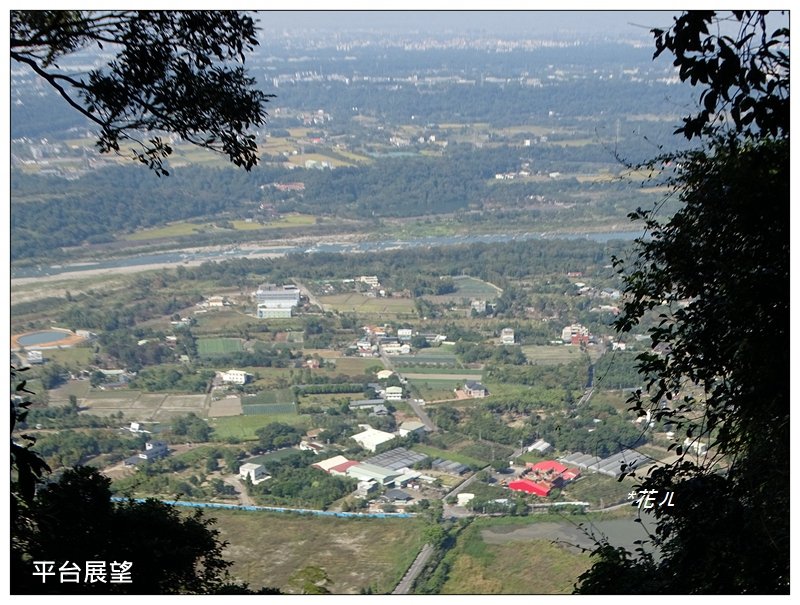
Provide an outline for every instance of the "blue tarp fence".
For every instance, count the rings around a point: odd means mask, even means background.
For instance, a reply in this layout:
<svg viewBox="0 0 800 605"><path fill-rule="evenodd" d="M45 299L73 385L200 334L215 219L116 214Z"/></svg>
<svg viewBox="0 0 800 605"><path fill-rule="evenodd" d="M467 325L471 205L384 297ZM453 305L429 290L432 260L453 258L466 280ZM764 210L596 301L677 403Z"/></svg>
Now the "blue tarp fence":
<svg viewBox="0 0 800 605"><path fill-rule="evenodd" d="M165 503L176 506L199 508L238 510L257 512L269 512L292 513L306 515L331 516L345 518L411 518L415 515L408 513L373 513L343 512L296 508L261 506L250 506L219 503L196 502L179 500L159 500ZM123 497L112 497L111 501L122 502L130 499ZM132 498L136 502L144 502L148 499L140 498Z"/></svg>

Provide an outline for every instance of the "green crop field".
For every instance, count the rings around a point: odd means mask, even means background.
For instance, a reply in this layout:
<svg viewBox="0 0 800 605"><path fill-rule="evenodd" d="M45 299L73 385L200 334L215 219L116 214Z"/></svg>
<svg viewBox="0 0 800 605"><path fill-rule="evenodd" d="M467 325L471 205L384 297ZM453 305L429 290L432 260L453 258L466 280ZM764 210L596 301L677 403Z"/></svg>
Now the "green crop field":
<svg viewBox="0 0 800 605"><path fill-rule="evenodd" d="M326 296L320 296L319 300L326 308L339 312L356 312L360 315L387 315L410 314L416 313L413 300L408 298L390 298L368 297L358 293L349 293Z"/></svg>
<svg viewBox="0 0 800 605"><path fill-rule="evenodd" d="M259 415L279 416L297 414L297 405L294 403L278 403L274 404L252 404L242 405L243 414L248 416Z"/></svg>
<svg viewBox="0 0 800 605"><path fill-rule="evenodd" d="M634 489L635 479L627 477L621 482L615 478L588 471L582 471L582 476L577 480L567 485L562 491L562 496L566 499L590 502L593 507L606 507L625 500L628 493Z"/></svg>
<svg viewBox="0 0 800 605"><path fill-rule="evenodd" d="M123 236L122 239L129 241L135 241L160 238L170 238L191 235L200 231L213 228L211 224L202 224L187 222L175 222L160 227L142 230Z"/></svg>
<svg viewBox="0 0 800 605"><path fill-rule="evenodd" d="M303 515L216 510L212 514L217 520L215 527L220 530L220 538L230 543L223 552L223 557L233 562L231 573L236 580L246 582L255 589L267 586L276 587L287 593L296 592L289 580L297 571L309 566L323 568L332 582L327 588L334 594L356 594L369 587L374 594L387 594L391 592L415 558L423 543L422 533L424 522L420 519L349 519Z"/></svg>
<svg viewBox="0 0 800 605"><path fill-rule="evenodd" d="M485 467L490 461L476 458L456 452L452 450L442 450L428 445L416 444L411 449L428 455L434 458L440 458L476 467Z"/></svg>
<svg viewBox="0 0 800 605"><path fill-rule="evenodd" d="M242 350L242 344L241 340L232 338L199 338L197 341L197 347L198 355L207 357L211 356L222 355L237 352Z"/></svg>
<svg viewBox="0 0 800 605"><path fill-rule="evenodd" d="M257 464L264 464L268 462L280 461L281 460L290 457L299 453L298 449L290 447L275 451L248 459L242 462Z"/></svg>
<svg viewBox="0 0 800 605"><path fill-rule="evenodd" d="M252 396L246 396L242 398L242 404L246 405L265 404L270 405L296 403L293 389L285 388L283 389L275 389L264 391Z"/></svg>
<svg viewBox="0 0 800 605"><path fill-rule="evenodd" d="M457 276L453 278L456 288L456 294L463 297L484 299L493 298L502 294L502 289L488 282L473 277L463 276Z"/></svg>

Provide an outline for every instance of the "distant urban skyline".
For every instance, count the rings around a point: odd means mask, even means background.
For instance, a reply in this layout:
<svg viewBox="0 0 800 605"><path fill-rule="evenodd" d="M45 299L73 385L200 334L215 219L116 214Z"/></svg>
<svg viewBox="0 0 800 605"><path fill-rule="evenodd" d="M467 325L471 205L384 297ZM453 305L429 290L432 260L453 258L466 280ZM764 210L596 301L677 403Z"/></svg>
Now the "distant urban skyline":
<svg viewBox="0 0 800 605"><path fill-rule="evenodd" d="M397 11L300 10L296 11L264 11L259 13L260 26L264 31L295 30L385 31L395 33L481 33L493 35L581 35L627 35L633 37L650 37L649 30L654 27L670 25L675 11L472 11L468 10L428 11L417 10Z"/></svg>

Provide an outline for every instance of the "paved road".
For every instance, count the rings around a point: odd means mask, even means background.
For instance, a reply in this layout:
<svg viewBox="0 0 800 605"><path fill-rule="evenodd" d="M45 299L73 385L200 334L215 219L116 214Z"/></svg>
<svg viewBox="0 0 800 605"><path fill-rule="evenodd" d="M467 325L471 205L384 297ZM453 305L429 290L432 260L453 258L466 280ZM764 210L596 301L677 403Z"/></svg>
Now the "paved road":
<svg viewBox="0 0 800 605"><path fill-rule="evenodd" d="M428 431L437 433L438 429L434 423L423 409L420 404L416 403L413 398L404 401L410 405L410 406L414 412L425 426ZM386 368L395 372L399 378L403 378L402 374L395 369L389 357L381 351L380 353L380 357Z"/></svg>
<svg viewBox="0 0 800 605"><path fill-rule="evenodd" d="M577 403L577 407L579 407L584 404L587 403L592 396L594 392L594 387L591 387L587 389L586 390L581 398Z"/></svg>
<svg viewBox="0 0 800 605"><path fill-rule="evenodd" d="M393 590L392 594L396 595L409 594L414 582L432 555L434 551L433 547L429 544L425 544L397 587Z"/></svg>
<svg viewBox="0 0 800 605"><path fill-rule="evenodd" d="M310 304L318 306L324 313L327 309L319 300L305 285L296 279L293 278L292 282L297 286L301 293L308 297Z"/></svg>

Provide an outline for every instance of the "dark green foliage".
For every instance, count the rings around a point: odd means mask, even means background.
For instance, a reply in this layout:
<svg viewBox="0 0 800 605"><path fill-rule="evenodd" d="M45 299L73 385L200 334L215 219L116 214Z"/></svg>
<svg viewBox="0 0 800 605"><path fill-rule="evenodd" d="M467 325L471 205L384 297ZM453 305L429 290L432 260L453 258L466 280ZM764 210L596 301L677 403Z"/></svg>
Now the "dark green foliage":
<svg viewBox="0 0 800 605"><path fill-rule="evenodd" d="M662 555L658 562L643 554L633 558L608 547L597 549L598 562L580 579L579 592L706 593L710 594L789 593L789 194L788 71L772 70L783 65L782 51L788 52L788 29L766 36L763 14L736 12L733 19L740 25L736 41L707 35L707 26L720 18L710 13L684 15L668 33L655 31L659 49L674 52L682 76L703 84L706 113L685 119L682 131L687 137L702 135L704 148L667 157L679 168L670 183L683 204L674 217L663 223L655 211L640 211L633 216L646 222L651 238L637 241L639 254L630 265L615 261L625 280L625 305L616 327L627 332L649 313L658 313L658 324L649 331L656 351L637 356L648 393L636 393L629 402L637 413L653 412L655 420L668 420L694 440L712 447L711 456L695 457L678 447L679 460L644 477L641 488L675 492L675 507L654 509L657 523L653 538ZM720 102L730 103L733 123L709 123Z"/></svg>
<svg viewBox="0 0 800 605"><path fill-rule="evenodd" d="M719 118L724 112L730 115L723 128L755 138L766 136L789 136L789 45L790 33L788 27L771 30L767 17L768 11L734 11L734 21L739 27L735 37L720 34L717 28L720 17L713 11L690 11L677 18L669 30L653 30L656 43L655 58L667 50L675 56L674 65L678 67L681 80L705 86L700 99L704 108L696 115L683 118L684 125L676 131L691 139L720 129Z"/></svg>
<svg viewBox="0 0 800 605"><path fill-rule="evenodd" d="M222 551L226 544L220 540L212 519L205 518L200 510L185 516L174 507L156 500L111 502L110 479L85 466L64 472L60 479L40 490L30 511L31 524L20 531L25 540L25 552L14 552L12 559L11 588L13 593L102 594L120 593L139 594L206 594L227 591L231 583L227 571L231 564L222 558ZM60 583L53 579L43 585L40 577L34 577L32 561L39 560L79 562L82 567L87 560L131 562L131 584L98 582Z"/></svg>
<svg viewBox="0 0 800 605"><path fill-rule="evenodd" d="M259 439L259 446L265 450L273 450L298 444L301 440L302 434L299 430L292 426L281 422L272 422L256 430L256 434Z"/></svg>
<svg viewBox="0 0 800 605"><path fill-rule="evenodd" d="M37 451L49 461L54 468L75 466L85 462L89 459L100 454L128 452L128 455L142 445L141 440L122 436L117 432L103 431L94 431L90 433L72 430L62 430L54 433L47 433L40 436L37 441Z"/></svg>
<svg viewBox="0 0 800 605"><path fill-rule="evenodd" d="M355 489L357 481L351 478L329 475L323 471L309 466L311 461L304 455L294 460L285 459L273 464L265 466L272 477L268 480L250 487L250 493L258 496L262 503L295 506L303 506L324 509L332 503L350 493Z"/></svg>
<svg viewBox="0 0 800 605"><path fill-rule="evenodd" d="M213 429L209 426L207 422L192 412L182 417L177 417L172 420L171 430L174 435L185 437L188 441L205 442L209 441Z"/></svg>
<svg viewBox="0 0 800 605"><path fill-rule="evenodd" d="M266 118L265 106L270 96L255 88L256 81L242 69L246 54L258 45L255 25L250 14L231 11L11 11L11 59L27 66L58 92L67 103L99 129L97 147L102 152L120 152L121 144L134 143L133 157L160 175L168 173L163 164L172 151L171 147L156 135L146 141L139 140L141 132L166 131L194 144L227 155L234 164L249 169L257 163L255 136L247 132L250 127L262 125ZM68 75L57 66L60 59L78 51L97 47L117 54L103 69L93 69L86 74Z"/></svg>
<svg viewBox="0 0 800 605"><path fill-rule="evenodd" d="M11 498L12 518L16 518L20 513L20 509L30 504L34 496L36 484L50 469L40 455L32 449L36 441L35 437L25 434L20 435L22 442L16 440L13 436L14 431L17 425L25 422L28 416L30 403L26 396L33 393L26 388L26 380L21 379L20 373L29 369L12 366L10 372L13 393L10 402L10 431L12 435L10 455L10 467L12 472L11 483Z"/></svg>
<svg viewBox="0 0 800 605"><path fill-rule="evenodd" d="M195 372L182 368L163 366L157 366L142 370L130 384L131 388L142 389L155 392L160 391L174 391L196 393L201 393L205 392L214 373L208 370L200 370Z"/></svg>

